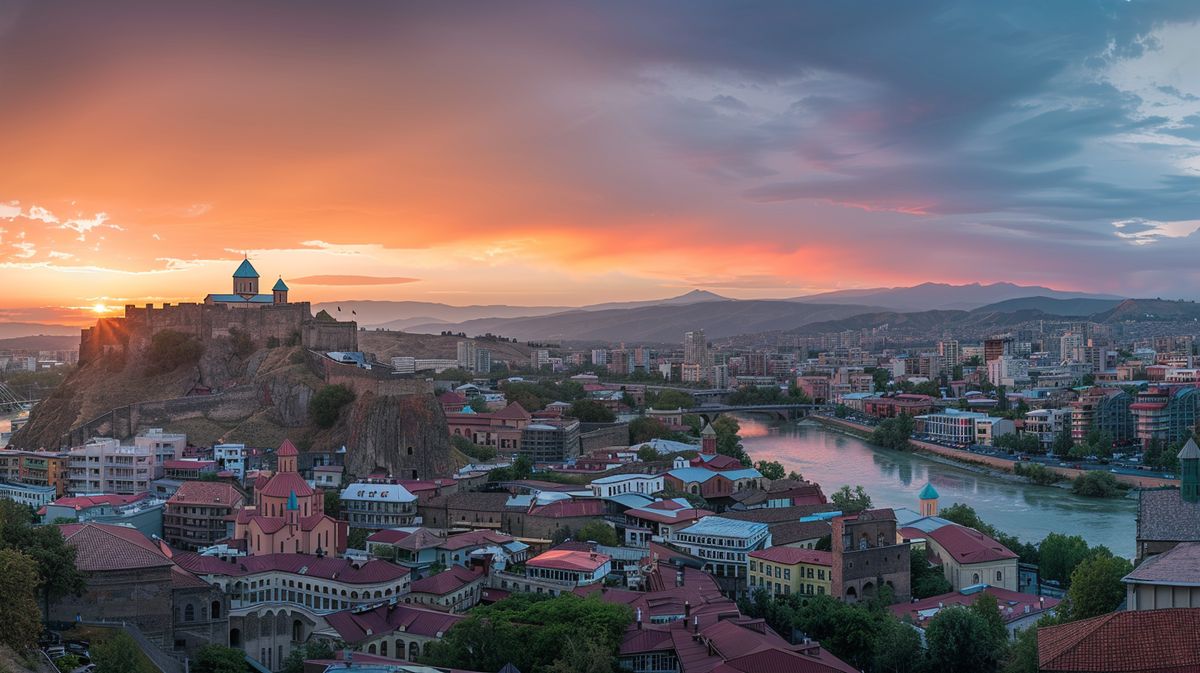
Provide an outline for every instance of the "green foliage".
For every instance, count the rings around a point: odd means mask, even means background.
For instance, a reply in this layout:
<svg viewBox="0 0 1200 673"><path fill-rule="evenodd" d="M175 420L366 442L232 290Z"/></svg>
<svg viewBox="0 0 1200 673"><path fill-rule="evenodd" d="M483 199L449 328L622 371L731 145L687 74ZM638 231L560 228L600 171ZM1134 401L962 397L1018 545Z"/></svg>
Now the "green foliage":
<svg viewBox="0 0 1200 673"><path fill-rule="evenodd" d="M53 663L58 669L64 673L69 673L83 665L83 661L80 657L73 654L67 654L53 661Z"/></svg>
<svg viewBox="0 0 1200 673"><path fill-rule="evenodd" d="M1091 548L1082 536L1069 536L1059 533L1050 533L1039 543L1039 573L1043 579L1056 581L1066 585L1071 581L1074 570L1085 560L1098 555L1111 556L1111 552L1104 545Z"/></svg>
<svg viewBox="0 0 1200 673"><path fill-rule="evenodd" d="M242 650L215 644L210 644L202 647L197 651L195 661L191 668L194 673L246 673L249 669L245 660L245 654Z"/></svg>
<svg viewBox="0 0 1200 673"><path fill-rule="evenodd" d="M229 337L234 351L237 356L243 359L247 358L256 350L252 339L249 333L233 326L229 331Z"/></svg>
<svg viewBox="0 0 1200 673"><path fill-rule="evenodd" d="M616 420L615 414L600 402L592 399L581 399L573 402L567 411L566 415L577 419L581 422L594 422L603 423L612 422Z"/></svg>
<svg viewBox="0 0 1200 673"><path fill-rule="evenodd" d="M743 466L748 467L753 463L740 442L740 425L733 416L723 415L712 421L711 425L716 434L718 453L738 459Z"/></svg>
<svg viewBox="0 0 1200 673"><path fill-rule="evenodd" d="M1096 554L1080 563L1070 575L1071 583L1068 593L1069 605L1068 612L1071 619L1086 619L1115 611L1127 594L1121 579L1132 571L1132 566L1128 560L1106 554Z"/></svg>
<svg viewBox="0 0 1200 673"><path fill-rule="evenodd" d="M35 560L15 549L0 549L0 594L4 599L0 604L0 624L5 625L0 631L0 643L6 644L15 651L20 652L34 645L41 630L40 614L36 594L38 576Z"/></svg>
<svg viewBox="0 0 1200 673"><path fill-rule="evenodd" d="M1120 497L1126 491L1110 472L1094 470L1078 475L1072 484L1072 492L1077 495L1088 497L1106 498L1111 497Z"/></svg>
<svg viewBox="0 0 1200 673"><path fill-rule="evenodd" d="M853 491L849 485L843 485L830 496L830 501L835 505L845 514L853 514L872 508L872 502L870 497L861 485L856 486Z"/></svg>
<svg viewBox="0 0 1200 673"><path fill-rule="evenodd" d="M939 611L927 625L925 631L928 659L936 664L938 671L948 673L975 673L995 670L999 661L1003 658L1007 645L1003 637L997 638L992 625L975 609L953 606Z"/></svg>
<svg viewBox="0 0 1200 673"><path fill-rule="evenodd" d="M497 454L494 448L476 444L466 437L459 435L451 435L451 444L460 451L472 459L479 461L485 461L492 460Z"/></svg>
<svg viewBox="0 0 1200 673"><path fill-rule="evenodd" d="M479 413L487 413L490 411L490 407L487 401L480 395L473 395L466 400L468 405L473 410Z"/></svg>
<svg viewBox="0 0 1200 673"><path fill-rule="evenodd" d="M913 431L913 419L905 413L894 418L884 419L872 432L869 441L884 448L896 450L903 450L908 448L908 443Z"/></svg>
<svg viewBox="0 0 1200 673"><path fill-rule="evenodd" d="M347 544L350 549L366 550L366 539L373 532L362 528L350 528L348 533Z"/></svg>
<svg viewBox="0 0 1200 673"><path fill-rule="evenodd" d="M638 449L637 455L639 460L643 462L653 462L659 460L660 457L656 449L652 446L646 445Z"/></svg>
<svg viewBox="0 0 1200 673"><path fill-rule="evenodd" d="M1060 457L1065 457L1069 456L1071 450L1074 445L1074 442L1069 424L1064 424L1064 428L1059 433L1056 437L1052 449L1053 454Z"/></svg>
<svg viewBox="0 0 1200 673"><path fill-rule="evenodd" d="M267 338L266 343L266 348L272 349L280 347L281 343L280 338L273 336Z"/></svg>
<svg viewBox="0 0 1200 673"><path fill-rule="evenodd" d="M1008 433L994 438L993 443L996 448L1003 449L1019 453L1036 454L1043 453L1040 441L1037 435L1029 433Z"/></svg>
<svg viewBox="0 0 1200 673"><path fill-rule="evenodd" d="M560 401L570 402L576 400L582 399L587 396L582 385L575 381L566 380L562 381L534 382L517 382L507 381L502 384L501 388L509 402L516 402L529 411L541 410L551 402Z"/></svg>
<svg viewBox="0 0 1200 673"><path fill-rule="evenodd" d="M850 412L850 408L844 404L839 403L834 410L834 414L836 418L842 419L847 417Z"/></svg>
<svg viewBox="0 0 1200 673"><path fill-rule="evenodd" d="M936 398L941 396L941 391L937 382L932 380L918 383L913 383L909 381L905 381L900 384L900 390L905 393L909 393L925 395Z"/></svg>
<svg viewBox="0 0 1200 673"><path fill-rule="evenodd" d="M334 658L334 650L326 641L312 641L294 649L285 660L281 673L304 673L304 660L309 659L321 659L325 660Z"/></svg>
<svg viewBox="0 0 1200 673"><path fill-rule="evenodd" d="M792 404L807 404L812 402L801 389L791 386L786 393L777 386L762 387L754 386L743 386L728 396L728 404L736 406L743 405Z"/></svg>
<svg viewBox="0 0 1200 673"><path fill-rule="evenodd" d="M525 455L521 455L516 457L511 466L493 469L489 474L489 481L515 481L527 479L532 475L533 464L531 459Z"/></svg>
<svg viewBox="0 0 1200 673"><path fill-rule="evenodd" d="M871 373L873 380L874 392L883 392L887 390L891 377L891 371L885 368L876 368Z"/></svg>
<svg viewBox="0 0 1200 673"><path fill-rule="evenodd" d="M690 409L695 406L695 400L693 396L687 393L680 391L667 389L656 393L647 393L646 398L646 404L649 409L661 410Z"/></svg>
<svg viewBox="0 0 1200 673"><path fill-rule="evenodd" d="M910 551L910 585L913 596L917 598L925 598L950 592L953 588L940 569L933 566L927 560L925 551L912 547Z"/></svg>
<svg viewBox="0 0 1200 673"><path fill-rule="evenodd" d="M31 521L29 508L9 500L0 500L0 549L14 549L20 551L34 561L38 577L35 585L47 610L50 603L69 595L81 595L86 588L84 576L75 566L75 549L67 544L56 526L34 526Z"/></svg>
<svg viewBox="0 0 1200 673"><path fill-rule="evenodd" d="M969 506L961 503L957 503L939 511L940 517L974 529L991 537L1005 547L1017 554L1022 562L1033 563L1038 563L1039 552L1037 546L1020 541L1017 537L998 530L980 519L975 511Z"/></svg>
<svg viewBox="0 0 1200 673"><path fill-rule="evenodd" d="M1152 439L1143 455L1143 464L1164 471L1173 472L1179 470L1178 454L1183 444L1193 435L1189 430L1184 438L1170 446L1165 445L1159 438Z"/></svg>
<svg viewBox="0 0 1200 673"><path fill-rule="evenodd" d="M330 489L324 491L323 499L324 513L336 518L341 518L341 503L340 494L337 489Z"/></svg>
<svg viewBox="0 0 1200 673"><path fill-rule="evenodd" d="M156 669L148 663L141 653L134 639L123 631L116 631L112 637L101 643L93 645L90 650L93 662L96 666L95 673L156 673Z"/></svg>
<svg viewBox="0 0 1200 673"><path fill-rule="evenodd" d="M198 362L204 350L203 345L193 336L172 330L162 330L153 335L146 353L146 365L145 372L149 375L167 373L184 366L193 366Z"/></svg>
<svg viewBox="0 0 1200 673"><path fill-rule="evenodd" d="M1013 470L1015 474L1026 477L1032 483L1040 485L1048 485L1056 483L1063 480L1064 476L1040 463L1018 463L1014 463Z"/></svg>
<svg viewBox="0 0 1200 673"><path fill-rule="evenodd" d="M657 419L643 416L633 419L629 424L630 440L631 444L639 444L647 442L653 439L666 439L674 441L683 441L687 439L678 432L673 431Z"/></svg>
<svg viewBox="0 0 1200 673"><path fill-rule="evenodd" d="M552 598L531 594L517 594L496 604L474 608L466 618L451 628L442 641L433 643L429 654L421 663L472 670L495 671L510 662L523 672L583 670L593 673L608 673L613 670L615 655L625 629L632 622L633 614L627 606L605 603L596 598L582 598L569 593Z"/></svg>
<svg viewBox="0 0 1200 673"><path fill-rule="evenodd" d="M609 525L602 520L597 519L589 522L580 528L576 535L576 540L593 541L601 545L608 546L618 546L620 541L615 530Z"/></svg>
<svg viewBox="0 0 1200 673"><path fill-rule="evenodd" d="M786 475L786 471L783 465L776 461L769 461L761 460L755 463L755 467L765 478L773 480L784 479Z"/></svg>
<svg viewBox="0 0 1200 673"><path fill-rule="evenodd" d="M355 396L352 390L341 384L323 386L310 400L308 409L310 418L319 428L330 428L335 424L342 408L354 400Z"/></svg>

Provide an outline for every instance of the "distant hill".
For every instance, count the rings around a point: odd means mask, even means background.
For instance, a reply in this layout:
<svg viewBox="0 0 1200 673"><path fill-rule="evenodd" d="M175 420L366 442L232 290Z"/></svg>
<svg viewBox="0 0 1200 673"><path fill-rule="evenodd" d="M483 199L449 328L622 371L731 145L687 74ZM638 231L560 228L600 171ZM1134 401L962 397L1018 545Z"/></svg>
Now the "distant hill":
<svg viewBox="0 0 1200 673"><path fill-rule="evenodd" d="M720 338L755 332L790 329L814 322L840 319L859 314L879 311L879 307L827 304L810 304L781 300L720 300L600 310L578 310L544 316L503 319L479 319L452 325L438 324L410 326L409 330L432 333L448 330L474 335L493 333L524 340L533 340L672 343L680 341L684 332L702 328L709 338Z"/></svg>
<svg viewBox="0 0 1200 673"><path fill-rule="evenodd" d="M22 322L0 322L0 339L40 335L73 336L78 340L81 331L79 327L56 324L46 324Z"/></svg>
<svg viewBox="0 0 1200 673"><path fill-rule="evenodd" d="M77 350L80 343L80 338L77 334L72 336L51 336L45 335L16 337L0 339L0 350Z"/></svg>
<svg viewBox="0 0 1200 673"><path fill-rule="evenodd" d="M421 358L457 358L457 343L463 339L457 337L394 331L367 330L359 332L359 346L363 351L374 354L379 361L389 364L393 356L409 356ZM493 361L501 361L524 365L528 363L530 355L530 347L517 343L478 339L478 345L491 351Z"/></svg>
<svg viewBox="0 0 1200 673"><path fill-rule="evenodd" d="M1042 296L1035 297L1025 297L998 302L981 307L977 310L995 311L1003 313L1024 310L1034 310L1061 316L1089 316L1106 311L1115 307L1122 302L1118 299L1095 299L1085 298L1059 299Z"/></svg>
<svg viewBox="0 0 1200 673"><path fill-rule="evenodd" d="M970 310L998 302L1021 298L1038 297L1052 299L1097 299L1121 301L1121 297L1106 295L1061 291L1039 286L1024 286L1003 282L1003 283L955 285L940 283L925 283L910 287L845 290L793 298L796 302L839 303L850 302L884 307L896 311L953 310Z"/></svg>
<svg viewBox="0 0 1200 673"><path fill-rule="evenodd" d="M1127 299L1108 310L1093 315L1091 319L1096 322L1111 323L1129 321L1200 321L1200 304L1193 301L1150 299Z"/></svg>

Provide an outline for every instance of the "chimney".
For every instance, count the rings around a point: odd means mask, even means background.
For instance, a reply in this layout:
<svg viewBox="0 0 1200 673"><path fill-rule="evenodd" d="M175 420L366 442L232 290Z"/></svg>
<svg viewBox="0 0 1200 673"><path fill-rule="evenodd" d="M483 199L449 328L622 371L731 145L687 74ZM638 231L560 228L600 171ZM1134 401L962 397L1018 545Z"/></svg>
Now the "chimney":
<svg viewBox="0 0 1200 673"><path fill-rule="evenodd" d="M642 611L640 607L636 610L636 617L637 629L640 630L642 629Z"/></svg>
<svg viewBox="0 0 1200 673"><path fill-rule="evenodd" d="M684 585L684 572L682 567L678 567L676 573L676 586L680 587Z"/></svg>
<svg viewBox="0 0 1200 673"><path fill-rule="evenodd" d="M694 616L693 619L693 633L698 634L699 627L698 624L698 616Z"/></svg>
<svg viewBox="0 0 1200 673"><path fill-rule="evenodd" d="M685 621L690 615L691 607L690 602L685 600L684 606L684 615Z"/></svg>

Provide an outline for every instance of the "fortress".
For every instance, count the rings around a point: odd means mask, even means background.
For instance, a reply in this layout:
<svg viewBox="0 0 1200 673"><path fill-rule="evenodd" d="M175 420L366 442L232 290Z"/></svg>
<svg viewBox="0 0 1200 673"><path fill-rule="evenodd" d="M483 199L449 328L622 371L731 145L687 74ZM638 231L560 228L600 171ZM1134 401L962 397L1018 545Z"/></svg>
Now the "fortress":
<svg viewBox="0 0 1200 673"><path fill-rule="evenodd" d="M233 292L226 294L208 294L202 303L163 304L159 309L152 304L141 307L126 304L124 317L99 319L95 326L82 330L80 346L80 363L85 363L108 351L123 351L140 341L145 345L156 332L171 330L194 336L203 341L237 332L248 335L256 347L264 347L273 339L280 344L299 344L309 349L323 351L357 351L357 323L313 318L309 302L288 302L288 286L280 278L273 287L271 294L258 294L259 274L245 258L233 275Z"/></svg>

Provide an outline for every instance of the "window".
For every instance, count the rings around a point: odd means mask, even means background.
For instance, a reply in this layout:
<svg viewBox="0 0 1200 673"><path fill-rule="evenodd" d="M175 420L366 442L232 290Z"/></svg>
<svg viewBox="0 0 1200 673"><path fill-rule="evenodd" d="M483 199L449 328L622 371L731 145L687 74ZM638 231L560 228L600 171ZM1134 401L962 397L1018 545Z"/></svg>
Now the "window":
<svg viewBox="0 0 1200 673"><path fill-rule="evenodd" d="M1002 571L998 570L995 572L996 578L995 578L997 582L1002 582L1003 580L1003 575Z"/></svg>
<svg viewBox="0 0 1200 673"><path fill-rule="evenodd" d="M191 604L187 604L184 610L184 621L191 622L195 620L194 606Z"/></svg>

